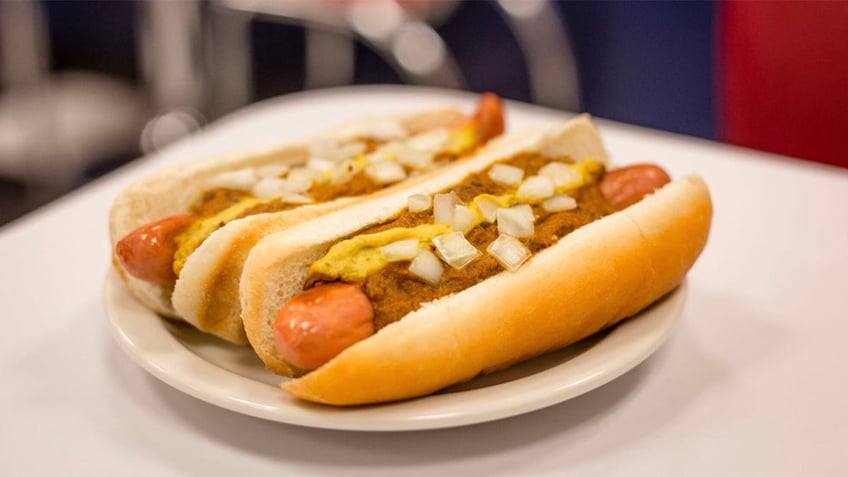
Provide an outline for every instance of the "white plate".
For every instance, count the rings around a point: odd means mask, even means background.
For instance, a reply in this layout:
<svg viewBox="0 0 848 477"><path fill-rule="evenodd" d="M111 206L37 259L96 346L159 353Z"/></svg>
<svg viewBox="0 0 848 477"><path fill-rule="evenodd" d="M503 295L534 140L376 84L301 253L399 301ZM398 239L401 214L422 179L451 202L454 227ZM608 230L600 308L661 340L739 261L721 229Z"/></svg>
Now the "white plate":
<svg viewBox="0 0 848 477"><path fill-rule="evenodd" d="M114 272L110 272L105 283L105 303L108 318L117 341L144 369L171 386L206 402L244 414L275 421L312 427L351 430L388 431L445 428L489 421L525 413L565 401L594 389L620 376L646 359L665 341L680 315L686 296L685 283L633 319L624 322L612 330L557 352L551 353L500 372L478 378L430 396L395 403L347 408L336 408L297 401L275 386L284 379L266 370L250 348L231 345L195 330L189 326L162 319L135 300Z"/></svg>

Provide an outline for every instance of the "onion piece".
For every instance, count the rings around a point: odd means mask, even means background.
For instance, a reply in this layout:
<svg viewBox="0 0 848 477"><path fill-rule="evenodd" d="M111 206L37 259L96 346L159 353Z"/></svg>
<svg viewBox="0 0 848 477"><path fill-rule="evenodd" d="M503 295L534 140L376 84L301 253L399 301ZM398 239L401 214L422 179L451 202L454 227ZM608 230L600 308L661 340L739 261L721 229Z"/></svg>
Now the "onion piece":
<svg viewBox="0 0 848 477"><path fill-rule="evenodd" d="M428 250L420 250L418 254L410 264L408 270L412 273L431 285L438 285L444 272L444 267L440 260L433 253Z"/></svg>
<svg viewBox="0 0 848 477"><path fill-rule="evenodd" d="M476 216L471 209L463 205L456 205L454 208L452 225L453 225L454 230L465 233L475 225L476 220Z"/></svg>
<svg viewBox="0 0 848 477"><path fill-rule="evenodd" d="M497 221L499 233L506 234L521 238L532 236L535 230L534 225L534 217L532 209L528 204L522 204L507 208L502 208L497 210Z"/></svg>
<svg viewBox="0 0 848 477"><path fill-rule="evenodd" d="M561 162L552 162L540 168L539 175L547 177L552 180L555 187L557 188L565 186L581 180L581 176L580 173L570 166Z"/></svg>
<svg viewBox="0 0 848 477"><path fill-rule="evenodd" d="M290 170L290 166L283 164L272 164L274 163L261 166L255 168L255 174L260 178L281 178Z"/></svg>
<svg viewBox="0 0 848 477"><path fill-rule="evenodd" d="M453 218L455 206L461 204L458 195L452 191L450 193L444 194L436 194L433 199L434 219L434 223L453 224Z"/></svg>
<svg viewBox="0 0 848 477"><path fill-rule="evenodd" d="M281 196L285 194L298 194L306 192L311 188L312 183L308 181L273 178L263 178L258 181L252 189L252 193L258 198L263 199L267 199L273 197Z"/></svg>
<svg viewBox="0 0 848 477"><path fill-rule="evenodd" d="M487 252L491 255L505 268L510 271L515 271L529 258L531 254L529 249L519 240L507 234L502 234L487 247Z"/></svg>
<svg viewBox="0 0 848 477"><path fill-rule="evenodd" d="M252 189L253 195L260 199L267 199L280 196L287 191L285 188L285 180L271 177L268 177L261 179L256 183Z"/></svg>
<svg viewBox="0 0 848 477"><path fill-rule="evenodd" d="M398 120L390 118L379 118L368 122L365 130L369 133L365 135L381 140L397 139L407 137L407 132L404 126Z"/></svg>
<svg viewBox="0 0 848 477"><path fill-rule="evenodd" d="M475 201L479 211L487 222L492 223L496 221L497 215L497 211L501 206L494 200L487 197L481 197Z"/></svg>
<svg viewBox="0 0 848 477"><path fill-rule="evenodd" d="M304 167L298 167L291 170L285 178L298 181L309 181L310 183L320 178L322 174L318 171Z"/></svg>
<svg viewBox="0 0 848 477"><path fill-rule="evenodd" d="M338 149L336 155L327 158L337 161L341 161L351 159L366 152L368 148L367 144L361 141L351 141L341 145Z"/></svg>
<svg viewBox="0 0 848 477"><path fill-rule="evenodd" d="M446 128L437 128L414 136L407 141L407 145L411 148L421 151L424 151L434 153L444 148L450 138L450 131Z"/></svg>
<svg viewBox="0 0 848 477"><path fill-rule="evenodd" d="M393 161L397 159L398 151L405 147L401 141L390 141L380 146L368 155L370 160L374 162L382 160L389 160Z"/></svg>
<svg viewBox="0 0 848 477"><path fill-rule="evenodd" d="M557 212L575 209L577 206L577 201L572 197L564 194L560 194L549 198L542 202L541 207L548 212Z"/></svg>
<svg viewBox="0 0 848 477"><path fill-rule="evenodd" d="M392 261L412 260L417 256L419 249L419 239L408 239L393 242L383 246L379 249L385 259L394 262Z"/></svg>
<svg viewBox="0 0 848 477"><path fill-rule="evenodd" d="M281 200L285 203L292 204L305 204L313 202L315 200L307 194L295 193L285 193L281 196Z"/></svg>
<svg viewBox="0 0 848 477"><path fill-rule="evenodd" d="M433 153L406 146L398 148L396 155L398 162L413 169L424 170L431 169L433 164Z"/></svg>
<svg viewBox="0 0 848 477"><path fill-rule="evenodd" d="M210 181L210 186L239 190L250 191L259 179L253 169L248 167L243 169L223 172L213 177Z"/></svg>
<svg viewBox="0 0 848 477"><path fill-rule="evenodd" d="M307 168L323 173L331 170L336 167L336 163L329 159L325 159L318 157L312 157L307 160L306 166Z"/></svg>
<svg viewBox="0 0 848 477"><path fill-rule="evenodd" d="M308 180L299 180L286 178L281 181L281 186L285 192L300 193L308 191L312 187L312 182Z"/></svg>
<svg viewBox="0 0 848 477"><path fill-rule="evenodd" d="M464 236L462 232L457 231L435 237L433 240L437 255L449 265L456 269L460 269L469 263L475 258L481 254Z"/></svg>
<svg viewBox="0 0 848 477"><path fill-rule="evenodd" d="M516 194L519 198L535 200L548 198L554 195L555 190L553 181L547 177L543 176L532 176L523 181Z"/></svg>
<svg viewBox="0 0 848 477"><path fill-rule="evenodd" d="M331 173L329 180L331 184L343 184L348 182L355 176L358 171L358 169L352 159L348 159L338 164Z"/></svg>
<svg viewBox="0 0 848 477"><path fill-rule="evenodd" d="M307 148L309 156L324 159L336 163L351 159L367 150L367 144L361 141L354 140L342 143L340 143L334 138L321 138L309 144Z"/></svg>
<svg viewBox="0 0 848 477"><path fill-rule="evenodd" d="M396 162L389 160L380 160L371 164L365 169L365 173L376 182L380 184L388 184L397 182L406 178L406 173L403 167Z"/></svg>
<svg viewBox="0 0 848 477"><path fill-rule="evenodd" d="M411 212L421 212L431 209L432 201L430 196L426 194L414 194L408 197L408 210Z"/></svg>
<svg viewBox="0 0 848 477"><path fill-rule="evenodd" d="M523 169L505 164L496 164L490 168L488 174L491 179L497 183L507 186L514 186L519 184L522 180L524 176L524 171Z"/></svg>

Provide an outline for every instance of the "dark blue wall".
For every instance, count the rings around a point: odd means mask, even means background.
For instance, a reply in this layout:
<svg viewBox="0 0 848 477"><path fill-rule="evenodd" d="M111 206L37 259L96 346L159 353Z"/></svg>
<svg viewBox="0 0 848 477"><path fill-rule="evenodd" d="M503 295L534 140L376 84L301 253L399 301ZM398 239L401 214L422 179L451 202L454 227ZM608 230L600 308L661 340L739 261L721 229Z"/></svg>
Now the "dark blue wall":
<svg viewBox="0 0 848 477"><path fill-rule="evenodd" d="M568 29L578 66L583 109L596 116L713 139L716 133L714 97L714 34L716 4L709 2L627 2L618 1L582 2L558 2L554 4L563 25ZM462 4L452 19L438 28L460 65L471 89L476 91L491 90L509 98L526 101L531 99L525 64L518 46L493 2L472 1Z"/></svg>
<svg viewBox="0 0 848 477"><path fill-rule="evenodd" d="M715 67L715 4L708 2L558 2L557 6L569 28L580 70L584 109L598 116L713 139L716 134L714 73Z"/></svg>

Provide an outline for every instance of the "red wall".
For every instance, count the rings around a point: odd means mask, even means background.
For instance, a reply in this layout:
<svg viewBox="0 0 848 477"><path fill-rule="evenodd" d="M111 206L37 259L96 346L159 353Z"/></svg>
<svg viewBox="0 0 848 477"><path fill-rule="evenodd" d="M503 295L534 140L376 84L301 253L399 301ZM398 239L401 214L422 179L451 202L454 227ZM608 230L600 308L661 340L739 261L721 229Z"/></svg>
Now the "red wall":
<svg viewBox="0 0 848 477"><path fill-rule="evenodd" d="M722 140L735 144L848 168L848 2L725 2L720 4L718 28L719 52L718 89L719 99L719 133Z"/></svg>

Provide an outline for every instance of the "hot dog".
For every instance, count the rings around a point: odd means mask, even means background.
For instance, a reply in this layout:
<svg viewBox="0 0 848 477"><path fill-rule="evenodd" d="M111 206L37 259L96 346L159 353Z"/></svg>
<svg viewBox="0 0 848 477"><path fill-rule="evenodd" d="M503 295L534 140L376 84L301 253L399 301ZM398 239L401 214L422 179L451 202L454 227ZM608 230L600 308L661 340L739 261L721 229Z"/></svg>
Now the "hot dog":
<svg viewBox="0 0 848 477"><path fill-rule="evenodd" d="M211 160L166 170L133 184L116 199L110 217L113 263L137 298L163 316L187 321L199 329L240 345L247 343L239 315L238 284L242 263L250 247L263 236L363 200L365 196L382 194L409 183L422 180L434 170L448 166L471 154L504 131L503 110L498 96L484 93L475 115L466 115L454 109L429 111L398 117L368 118L341 126L313 138L266 154Z"/></svg>
<svg viewBox="0 0 848 477"><path fill-rule="evenodd" d="M275 319L274 334L276 348L281 357L297 368L307 370L318 368L348 347L374 334L374 304L361 285L334 281L319 283L295 296L281 308ZM642 164L613 170L602 178L598 184L603 198L610 206L604 208L604 213L620 210L667 184L670 180L664 170L654 164ZM438 258L430 254L424 255L417 251L410 254L410 261L415 258L429 260L438 271L444 272ZM440 280L429 280L427 273L418 273L416 277L424 282L423 287L431 287L434 292ZM508 246L513 245L520 251L525 251L511 235L499 235L499 239ZM492 244L490 240L479 240L480 244L474 247L481 250ZM427 299L436 299L449 291L442 290ZM507 261L503 268L514 268L518 267ZM410 262L409 271L414 273L417 267ZM513 255L506 253L503 258L507 260Z"/></svg>
<svg viewBox="0 0 848 477"><path fill-rule="evenodd" d="M481 154L461 169L445 171L432 180L346 210L265 238L250 251L241 280L242 319L251 345L270 370L295 379L284 382L281 388L300 398L328 404L347 405L381 402L420 396L575 342L636 314L679 284L706 244L713 209L705 183L697 176L671 181L664 169L651 163L619 168L611 167L598 131L585 115L550 133L529 133L522 145Z"/></svg>

